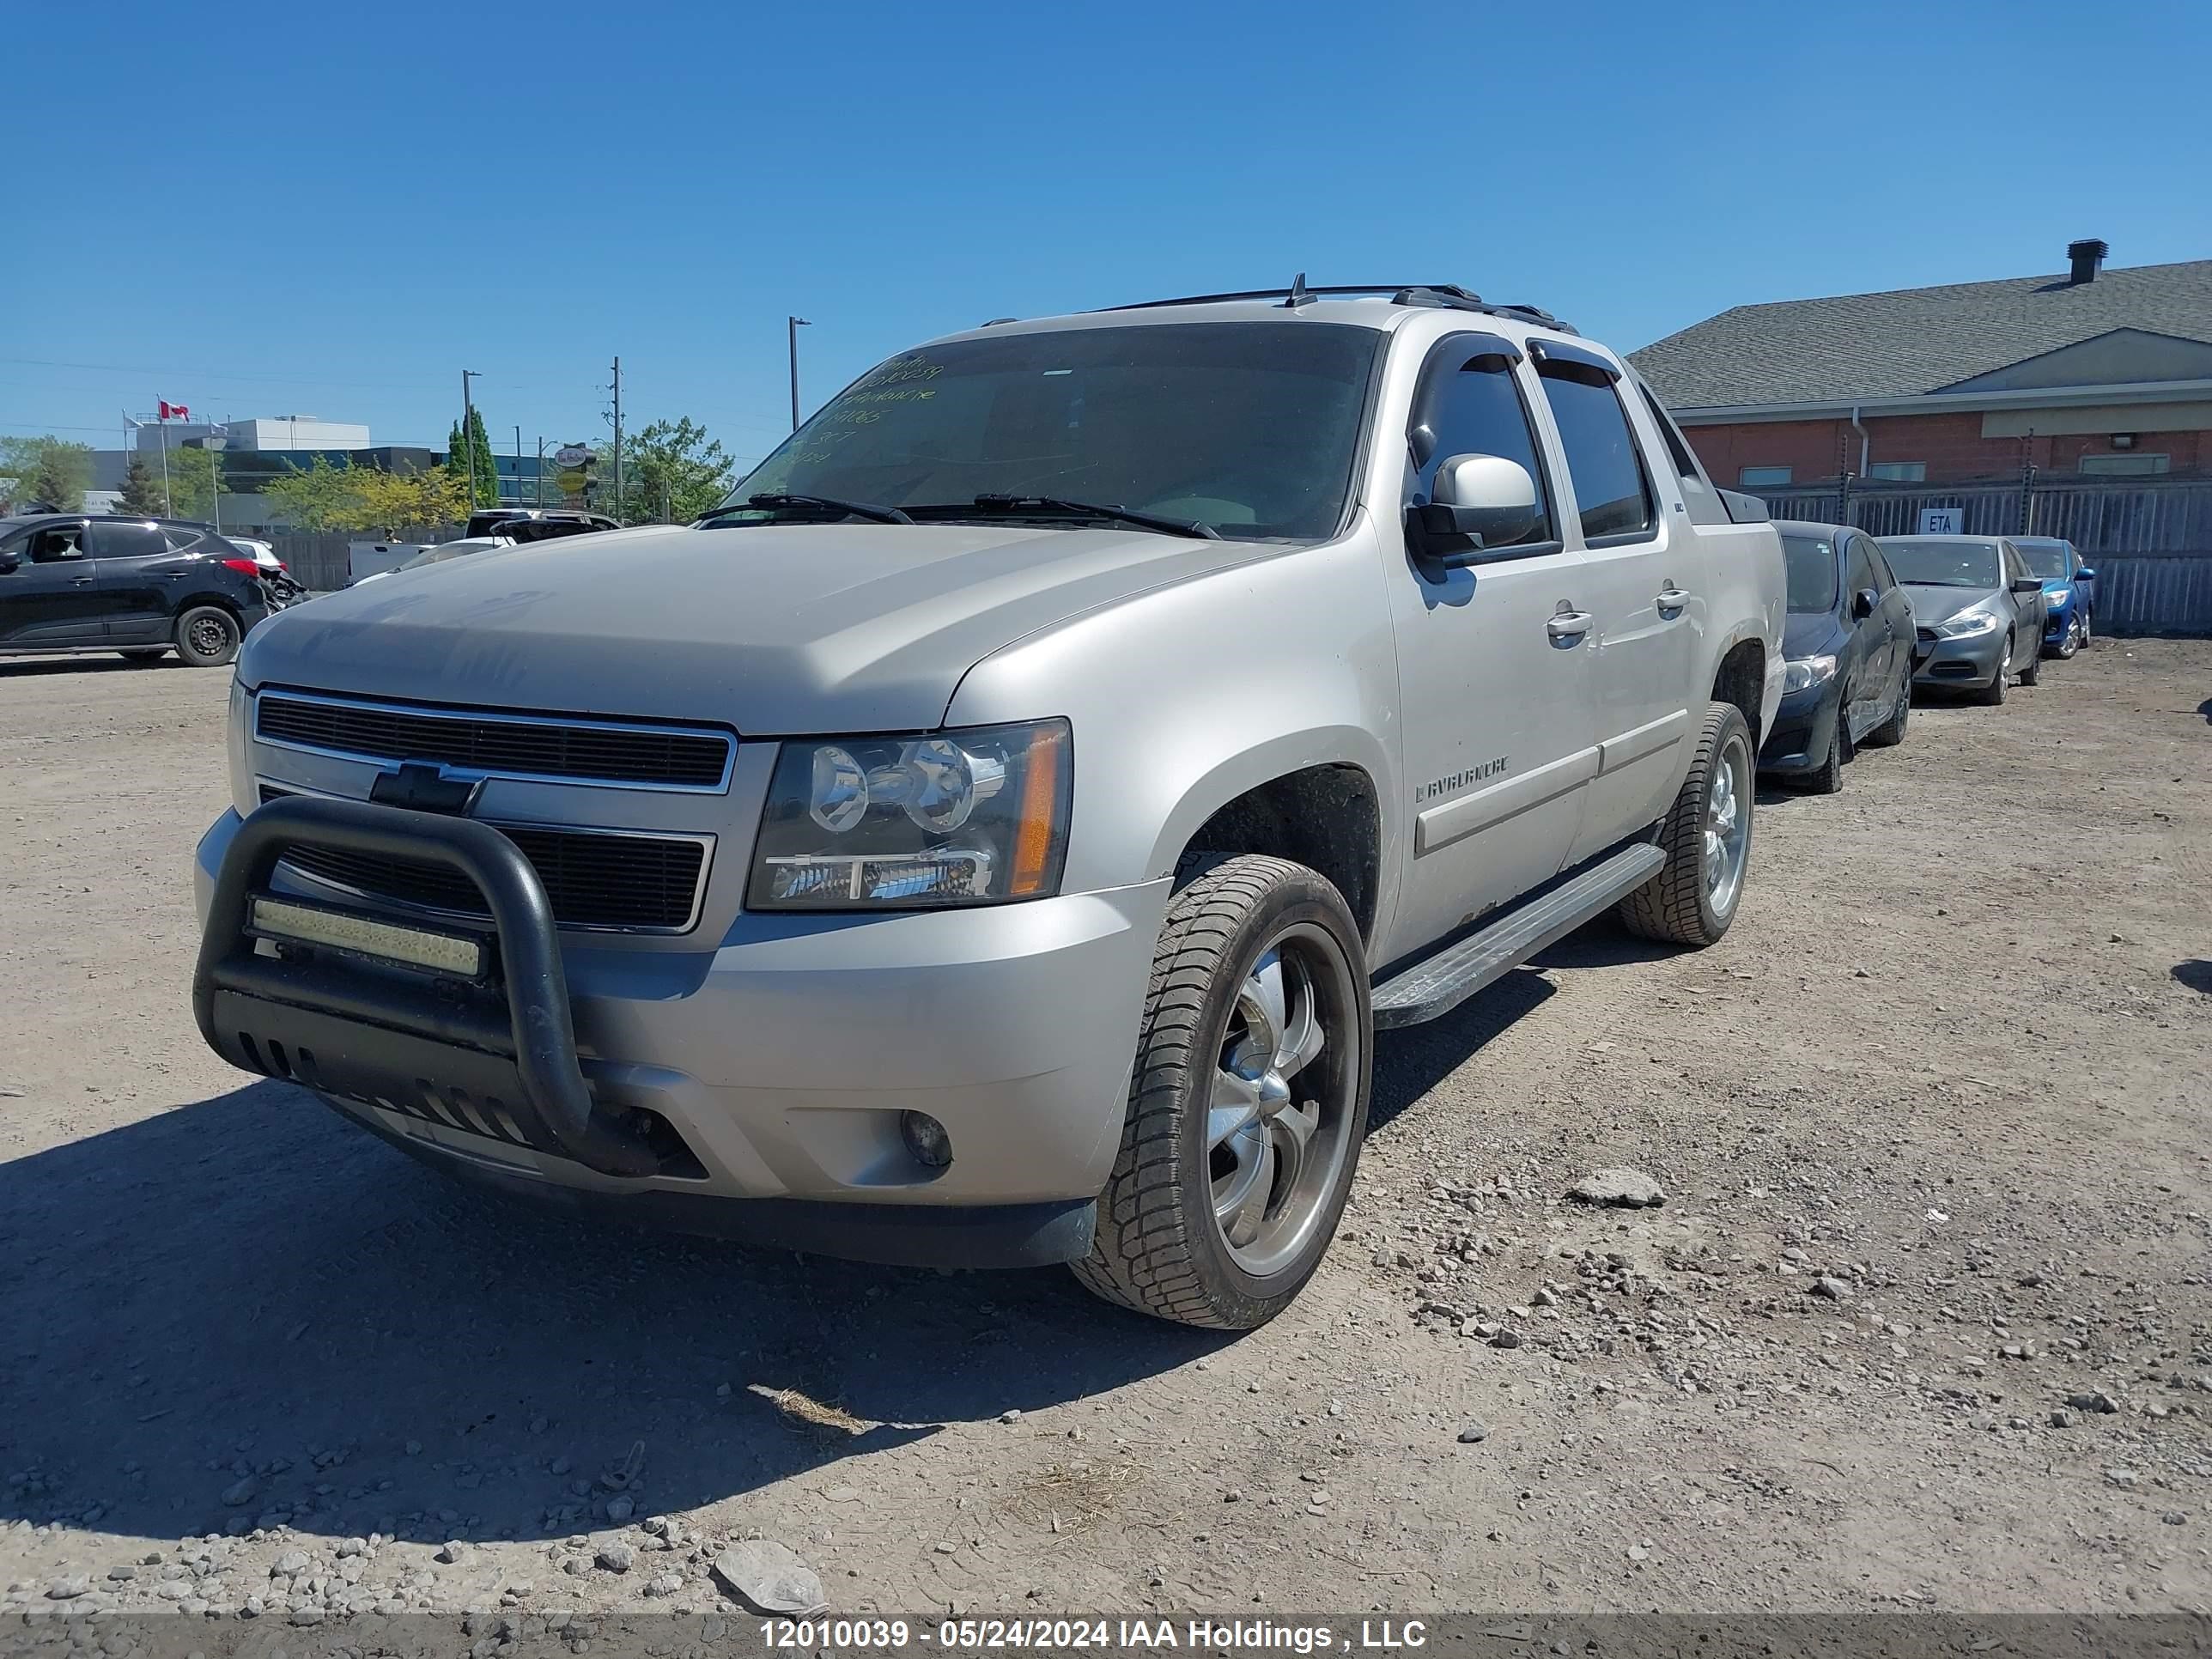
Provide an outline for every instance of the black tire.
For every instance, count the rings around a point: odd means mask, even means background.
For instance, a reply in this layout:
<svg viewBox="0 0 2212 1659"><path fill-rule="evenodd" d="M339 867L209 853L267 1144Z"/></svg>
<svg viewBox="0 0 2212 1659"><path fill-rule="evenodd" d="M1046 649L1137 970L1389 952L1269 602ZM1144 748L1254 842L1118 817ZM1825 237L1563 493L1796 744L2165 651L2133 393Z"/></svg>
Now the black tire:
<svg viewBox="0 0 2212 1659"><path fill-rule="evenodd" d="M2020 683L2022 687L2033 687L2039 683L2043 664L2039 640L2037 647L2020 672Z"/></svg>
<svg viewBox="0 0 2212 1659"><path fill-rule="evenodd" d="M2002 706L2007 699L2009 676L2008 660L2002 657L1992 681L1974 694L1973 702L1986 706Z"/></svg>
<svg viewBox="0 0 2212 1659"><path fill-rule="evenodd" d="M1911 675L1909 667L1900 683L1892 713L1881 724L1869 731L1863 740L1865 745L1881 747L1893 746L1902 742L1906 733L1911 706Z"/></svg>
<svg viewBox="0 0 2212 1659"><path fill-rule="evenodd" d="M179 617L176 631L176 648L179 656L186 665L208 667L226 665L234 661L242 637L237 618L230 612L216 605L204 605L188 610Z"/></svg>
<svg viewBox="0 0 2212 1659"><path fill-rule="evenodd" d="M1841 792L1846 755L1845 714L1839 701L1831 743L1820 765L1810 772L1797 775L1793 782L1801 792L1814 794L1832 794Z"/></svg>
<svg viewBox="0 0 2212 1659"><path fill-rule="evenodd" d="M1310 868L1270 857L1241 854L1207 869L1174 898L1155 949L1120 1152L1100 1200L1097 1233L1089 1257L1071 1266L1079 1281L1099 1297L1139 1312L1188 1325L1219 1329L1251 1329L1286 1308L1322 1261L1341 1215L1364 1136L1371 1084L1372 1013L1360 931L1337 888ZM1242 1160L1221 1163L1242 1136L1208 1146L1208 1116L1249 975L1277 942L1295 948L1333 959L1326 996L1308 981L1309 1007L1318 1018L1326 1005L1325 1044L1310 1061L1281 1074L1304 1086L1318 1067L1314 1142L1328 1130L1328 1164L1316 1158L1307 1194L1285 1194L1306 1221L1290 1233L1279 1267L1258 1276L1237 1261L1216 1213L1216 1183L1234 1175ZM1264 1167L1279 1181L1281 1169L1271 1152Z"/></svg>
<svg viewBox="0 0 2212 1659"><path fill-rule="evenodd" d="M144 665L159 661L168 654L169 647L122 650L119 653L124 659L135 664Z"/></svg>
<svg viewBox="0 0 2212 1659"><path fill-rule="evenodd" d="M1750 732L1742 712L1731 703L1710 703L1691 767L1675 800L1660 825L1656 843L1667 855L1660 872L1619 903L1618 915L1625 927L1643 937L1700 948L1716 942L1726 933L1739 907L1751 848L1753 810ZM1724 766L1736 773L1728 788L1742 818L1739 862L1733 885L1718 904L1706 883L1705 837L1707 816Z"/></svg>

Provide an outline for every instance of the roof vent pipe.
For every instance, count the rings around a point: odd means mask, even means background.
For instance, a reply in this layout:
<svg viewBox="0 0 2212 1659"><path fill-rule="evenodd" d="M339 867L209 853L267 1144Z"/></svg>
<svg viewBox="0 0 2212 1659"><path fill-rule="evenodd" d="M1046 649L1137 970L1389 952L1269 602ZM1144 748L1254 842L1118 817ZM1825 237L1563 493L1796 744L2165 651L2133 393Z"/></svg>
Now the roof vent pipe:
<svg viewBox="0 0 2212 1659"><path fill-rule="evenodd" d="M2093 283L2109 252L2108 244L2101 239L2084 239L2068 244L2067 252L2070 264L2070 283L2079 285Z"/></svg>

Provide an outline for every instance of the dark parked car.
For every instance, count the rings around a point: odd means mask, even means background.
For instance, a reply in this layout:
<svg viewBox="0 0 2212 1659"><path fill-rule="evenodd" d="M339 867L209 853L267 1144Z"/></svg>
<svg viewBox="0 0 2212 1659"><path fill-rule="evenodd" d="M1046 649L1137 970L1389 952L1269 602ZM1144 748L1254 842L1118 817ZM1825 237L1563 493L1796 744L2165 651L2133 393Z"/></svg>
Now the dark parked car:
<svg viewBox="0 0 2212 1659"><path fill-rule="evenodd" d="M1857 743L1887 745L1902 740L1909 720L1916 641L1911 608L1875 540L1853 527L1802 521L1777 521L1788 569L1788 614L1784 640L1784 695L1760 751L1759 769L1797 781L1818 793L1839 789L1843 766Z"/></svg>
<svg viewBox="0 0 2212 1659"><path fill-rule="evenodd" d="M269 614L269 599L252 556L198 523L81 514L47 514L0 520L0 654L114 650L134 660L155 660L173 647L186 663L218 667L233 660L246 633Z"/></svg>
<svg viewBox="0 0 2212 1659"><path fill-rule="evenodd" d="M2011 538L2031 574L2043 582L2047 610L2043 644L2046 653L2068 659L2091 642L2095 601L2096 574L2069 541L2057 538L2017 537Z"/></svg>
<svg viewBox="0 0 2212 1659"><path fill-rule="evenodd" d="M471 515L464 530L466 538L502 535L520 543L562 535L583 533L620 528L616 520L608 515L575 509L509 507L483 509Z"/></svg>
<svg viewBox="0 0 2212 1659"><path fill-rule="evenodd" d="M1913 606L1918 639L1926 653L1916 683L1974 690L1980 702L2002 704L2014 673L2023 686L2033 686L2039 678L2047 603L2043 583L2028 568L2010 538L1986 536L1918 536L1883 538L1880 544Z"/></svg>

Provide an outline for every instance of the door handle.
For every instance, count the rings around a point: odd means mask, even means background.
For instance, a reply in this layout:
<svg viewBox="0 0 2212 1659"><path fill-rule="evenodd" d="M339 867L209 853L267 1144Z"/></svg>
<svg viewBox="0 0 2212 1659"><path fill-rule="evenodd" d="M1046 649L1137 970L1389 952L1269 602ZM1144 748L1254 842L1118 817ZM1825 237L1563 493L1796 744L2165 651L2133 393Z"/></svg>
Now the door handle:
<svg viewBox="0 0 2212 1659"><path fill-rule="evenodd" d="M1562 641L1577 640L1587 634L1594 619L1591 613L1572 610L1563 601L1561 609L1547 621L1547 632L1553 641Z"/></svg>
<svg viewBox="0 0 2212 1659"><path fill-rule="evenodd" d="M90 576L83 576L72 579L71 586L81 587L94 585L95 579Z"/></svg>
<svg viewBox="0 0 2212 1659"><path fill-rule="evenodd" d="M167 580L174 581L187 580L192 573L187 570L176 570L164 573Z"/></svg>
<svg viewBox="0 0 2212 1659"><path fill-rule="evenodd" d="M1680 589L1670 581L1656 596L1656 605L1662 613L1669 611L1680 612L1692 596L1688 591Z"/></svg>

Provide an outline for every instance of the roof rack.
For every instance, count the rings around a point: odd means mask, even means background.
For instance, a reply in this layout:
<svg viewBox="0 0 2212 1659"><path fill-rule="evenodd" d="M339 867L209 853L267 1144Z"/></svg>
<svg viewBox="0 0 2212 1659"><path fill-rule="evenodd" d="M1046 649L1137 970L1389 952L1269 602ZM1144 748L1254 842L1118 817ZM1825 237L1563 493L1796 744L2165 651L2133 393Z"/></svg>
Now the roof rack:
<svg viewBox="0 0 2212 1659"><path fill-rule="evenodd" d="M1107 312L1265 300L1281 301L1284 308L1294 310L1322 297L1387 296L1390 303L1401 306L1460 309L1517 319L1571 336L1578 331L1540 308L1527 305L1491 303L1460 284L1366 284L1309 286L1301 272L1291 288L1229 292L1174 297L1101 308Z"/></svg>

